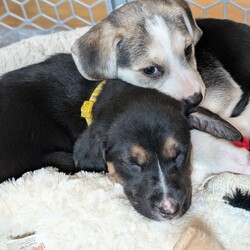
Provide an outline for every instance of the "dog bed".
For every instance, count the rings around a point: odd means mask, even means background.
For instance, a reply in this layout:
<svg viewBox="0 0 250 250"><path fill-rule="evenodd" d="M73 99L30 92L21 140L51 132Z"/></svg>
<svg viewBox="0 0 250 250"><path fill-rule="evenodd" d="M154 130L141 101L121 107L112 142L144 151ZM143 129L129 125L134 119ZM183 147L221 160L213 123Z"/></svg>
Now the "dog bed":
<svg viewBox="0 0 250 250"><path fill-rule="evenodd" d="M140 215L133 209L123 193L121 186L112 182L107 175L82 172L72 176L68 176L58 172L55 168L50 167L32 172L27 173L17 180L11 180L0 184L0 249L6 249L9 240L17 237L21 238L25 235L35 234L36 244L41 245L39 249L144 249L173 249L177 250L186 249L232 249L243 250L250 249L250 211L233 207L225 200L224 196L232 196L237 188L245 192L250 190L250 177L226 173L212 177L201 190L194 195L192 206L187 214L181 218L162 222L152 221ZM71 44L89 28L82 28L74 31L60 32L50 35L34 37L0 49L0 74L43 60L50 55L61 52L69 53ZM19 249L13 247L11 242L8 249Z"/></svg>

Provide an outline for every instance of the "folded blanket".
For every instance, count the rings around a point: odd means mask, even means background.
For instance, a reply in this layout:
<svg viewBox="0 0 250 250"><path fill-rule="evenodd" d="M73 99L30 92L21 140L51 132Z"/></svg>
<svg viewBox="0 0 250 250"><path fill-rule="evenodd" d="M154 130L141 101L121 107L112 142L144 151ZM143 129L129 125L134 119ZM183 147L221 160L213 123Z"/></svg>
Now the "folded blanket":
<svg viewBox="0 0 250 250"><path fill-rule="evenodd" d="M9 71L32 64L40 62L44 60L51 55L58 53L70 53L70 48L74 41L88 31L90 27L86 27L80 28L72 31L63 31L52 34L47 35L43 35L37 36L27 39L21 41L0 49L1 60L0 61L0 75Z"/></svg>
<svg viewBox="0 0 250 250"><path fill-rule="evenodd" d="M0 185L0 237L0 249L5 249L6 243L11 237L35 233L47 249L166 249L232 249L243 250L250 249L250 212L230 206L223 197L234 192L238 187L245 191L250 191L250 177L226 173L213 177L204 188L194 195L192 206L188 213L181 218L162 222L152 221L140 215L133 209L123 193L122 188L119 184L112 183L106 175L81 172L73 176L67 176L52 168L47 168L30 173L26 173L21 179L5 182ZM34 37L0 49L0 74L41 61L53 54L62 52L69 53L71 44L89 28L82 28L74 31L59 32L55 34L42 36Z"/></svg>

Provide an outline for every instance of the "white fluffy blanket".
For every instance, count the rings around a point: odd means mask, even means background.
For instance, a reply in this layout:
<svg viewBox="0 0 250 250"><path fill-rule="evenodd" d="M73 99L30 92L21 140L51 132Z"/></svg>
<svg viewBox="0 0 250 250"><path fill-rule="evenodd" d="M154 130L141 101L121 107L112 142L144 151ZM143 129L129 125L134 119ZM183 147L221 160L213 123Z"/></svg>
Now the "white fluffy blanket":
<svg viewBox="0 0 250 250"><path fill-rule="evenodd" d="M58 172L53 167L26 174L16 181L9 181L0 185L0 249L6 249L6 242L12 237L32 233L37 233L46 248L51 250L60 249L112 249L116 250L123 249L173 249L177 250L186 249L222 249L243 250L250 249L250 213L244 210L231 207L222 199L224 195L232 192L237 187L246 190L250 190L250 177L226 173L213 177L202 190L193 197L193 204L189 212L180 219L162 222L151 221L141 216L133 209L123 193L122 188L119 184L112 183L107 176L81 172L74 176L67 176ZM87 30L83 28L74 31L60 32L56 34L31 38L1 49L0 54L0 74L43 60L50 55L60 52L68 52L72 42Z"/></svg>

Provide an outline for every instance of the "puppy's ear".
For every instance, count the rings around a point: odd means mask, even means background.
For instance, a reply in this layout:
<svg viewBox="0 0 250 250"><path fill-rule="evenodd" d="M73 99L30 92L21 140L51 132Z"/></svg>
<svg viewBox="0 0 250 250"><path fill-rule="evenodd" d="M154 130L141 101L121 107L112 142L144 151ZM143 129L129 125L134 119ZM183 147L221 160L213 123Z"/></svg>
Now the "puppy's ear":
<svg viewBox="0 0 250 250"><path fill-rule="evenodd" d="M84 131L82 135L79 137L74 146L73 157L75 165L78 170L92 171L96 172L100 172L105 171L106 167L105 154L105 138L97 134L99 133L95 133L96 131L90 127L88 129Z"/></svg>
<svg viewBox="0 0 250 250"><path fill-rule="evenodd" d="M181 6L183 10L182 14L184 21L189 33L193 39L194 43L194 46L199 41L202 35L202 31L198 26L193 16L189 5L190 4L185 1L181 0L176 0L177 3Z"/></svg>
<svg viewBox="0 0 250 250"><path fill-rule="evenodd" d="M201 131L208 133L218 138L225 139L231 141L242 141L242 136L240 132L234 127L229 123L223 119L218 115L201 107L195 107L189 111L188 120L190 128L194 128Z"/></svg>
<svg viewBox="0 0 250 250"><path fill-rule="evenodd" d="M117 28L112 25L108 19L104 19L103 21L96 25L80 38L76 40L71 49L72 55L77 67L79 71L83 76L89 80L94 80L113 79L117 77L116 53L116 49L117 45L121 38L121 32L118 32Z"/></svg>

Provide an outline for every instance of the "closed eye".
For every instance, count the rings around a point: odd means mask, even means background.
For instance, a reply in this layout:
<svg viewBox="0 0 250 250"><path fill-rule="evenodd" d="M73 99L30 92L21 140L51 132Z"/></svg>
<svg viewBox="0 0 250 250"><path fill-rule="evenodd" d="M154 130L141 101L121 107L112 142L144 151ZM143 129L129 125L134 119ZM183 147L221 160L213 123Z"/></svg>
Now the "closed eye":
<svg viewBox="0 0 250 250"><path fill-rule="evenodd" d="M137 173L141 172L142 168L142 167L137 164L132 164L131 166L131 170L134 172L139 172Z"/></svg>
<svg viewBox="0 0 250 250"><path fill-rule="evenodd" d="M185 167L188 163L190 159L189 151L187 150L183 152L180 152L177 156L175 160L177 167L182 168L180 167Z"/></svg>
<svg viewBox="0 0 250 250"><path fill-rule="evenodd" d="M170 160L168 161L176 162L176 161L181 153L180 151L175 148L175 149L171 154L171 155L168 159Z"/></svg>
<svg viewBox="0 0 250 250"><path fill-rule="evenodd" d="M160 182L160 181L159 177L152 177L152 180L156 183Z"/></svg>
<svg viewBox="0 0 250 250"><path fill-rule="evenodd" d="M181 160L179 159L182 159L183 154L179 151L176 151L176 154L170 158L171 161L176 164L177 163Z"/></svg>
<svg viewBox="0 0 250 250"><path fill-rule="evenodd" d="M137 158L136 157L132 157L129 159L130 163L129 166L132 171L140 172L142 168L142 167L139 163Z"/></svg>

